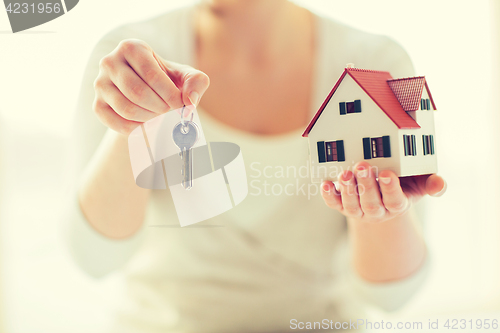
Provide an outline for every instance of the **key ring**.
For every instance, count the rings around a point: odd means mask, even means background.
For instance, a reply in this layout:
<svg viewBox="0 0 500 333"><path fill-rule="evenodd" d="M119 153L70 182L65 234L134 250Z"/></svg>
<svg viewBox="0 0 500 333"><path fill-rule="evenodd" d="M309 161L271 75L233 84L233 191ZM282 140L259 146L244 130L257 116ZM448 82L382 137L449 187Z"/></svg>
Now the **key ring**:
<svg viewBox="0 0 500 333"><path fill-rule="evenodd" d="M189 128L188 124L191 122L192 122L194 114L195 113L191 112L191 119L187 121L186 121L184 117L184 113L185 105L182 107L181 114L181 126L182 124L181 130L183 134L185 134L189 132Z"/></svg>

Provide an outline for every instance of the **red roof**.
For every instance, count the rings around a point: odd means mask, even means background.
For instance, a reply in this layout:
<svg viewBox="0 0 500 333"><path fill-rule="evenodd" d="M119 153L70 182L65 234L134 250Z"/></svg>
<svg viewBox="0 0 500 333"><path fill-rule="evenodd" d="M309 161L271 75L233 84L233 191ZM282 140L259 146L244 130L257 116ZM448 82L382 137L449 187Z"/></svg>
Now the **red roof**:
<svg viewBox="0 0 500 333"><path fill-rule="evenodd" d="M409 107L406 105L413 105L416 94L413 90L418 90L419 78L411 78L396 80L393 79L389 72L351 68L346 68L329 94L305 130L302 136L307 137L312 128L346 75L349 74L352 78L370 97L400 129L415 129L420 127L412 117L406 113L404 107ZM435 106L424 78L423 80L434 108ZM407 89L412 91L411 98L405 98ZM413 89L408 88L408 85L412 87L416 84L417 88ZM421 88L417 103L419 102L422 92ZM396 87L394 92L390 85ZM403 82L405 80L409 81L407 83Z"/></svg>

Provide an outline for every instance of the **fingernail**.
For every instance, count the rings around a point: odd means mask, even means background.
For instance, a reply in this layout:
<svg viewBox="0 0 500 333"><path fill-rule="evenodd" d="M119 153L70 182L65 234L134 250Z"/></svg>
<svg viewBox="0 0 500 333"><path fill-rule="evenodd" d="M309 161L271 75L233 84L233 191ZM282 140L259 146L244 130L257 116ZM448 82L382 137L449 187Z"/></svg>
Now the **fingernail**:
<svg viewBox="0 0 500 333"><path fill-rule="evenodd" d="M190 101L192 105L197 106L199 101L199 95L196 91L192 91L188 96Z"/></svg>
<svg viewBox="0 0 500 333"><path fill-rule="evenodd" d="M358 167L357 170L357 176L361 178L366 178L368 175L368 170L363 167Z"/></svg>
<svg viewBox="0 0 500 333"><path fill-rule="evenodd" d="M447 184L445 180L443 188L438 192L430 196L435 197L439 197L443 195L446 192L447 188Z"/></svg>
<svg viewBox="0 0 500 333"><path fill-rule="evenodd" d="M352 175L347 176L350 178L346 179L342 179L341 182L343 185L347 185L346 186L351 184L352 180Z"/></svg>
<svg viewBox="0 0 500 333"><path fill-rule="evenodd" d="M330 192L330 185L328 183L324 183L326 184L323 184L323 190L326 192Z"/></svg>
<svg viewBox="0 0 500 333"><path fill-rule="evenodd" d="M391 178L389 177L379 177L379 181L380 181L384 184L389 184L391 180Z"/></svg>

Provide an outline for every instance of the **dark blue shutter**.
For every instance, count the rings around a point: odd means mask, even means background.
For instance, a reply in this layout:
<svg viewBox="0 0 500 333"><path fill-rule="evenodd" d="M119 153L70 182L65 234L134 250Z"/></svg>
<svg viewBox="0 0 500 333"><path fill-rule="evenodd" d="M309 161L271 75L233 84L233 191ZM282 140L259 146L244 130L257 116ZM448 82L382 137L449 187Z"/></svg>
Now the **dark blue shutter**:
<svg viewBox="0 0 500 333"><path fill-rule="evenodd" d="M339 162L341 162L345 161L345 156L343 140L337 140L336 142L337 154L337 158Z"/></svg>
<svg viewBox="0 0 500 333"><path fill-rule="evenodd" d="M407 156L412 155L410 139L410 137L409 135L405 135L403 136L404 142L404 146L405 156Z"/></svg>
<svg viewBox="0 0 500 333"><path fill-rule="evenodd" d="M431 100L427 99L426 98L427 110L430 110L431 109L430 105L430 101Z"/></svg>
<svg viewBox="0 0 500 333"><path fill-rule="evenodd" d="M324 141L320 141L316 143L318 144L317 145L318 153L319 163L323 163L326 162L326 158L325 145Z"/></svg>
<svg viewBox="0 0 500 333"><path fill-rule="evenodd" d="M341 102L339 103L340 113L341 115L345 115L346 113L346 104L345 102Z"/></svg>
<svg viewBox="0 0 500 333"><path fill-rule="evenodd" d="M428 152L427 151L426 136L424 135L422 135L423 149L424 156L425 154L426 156Z"/></svg>
<svg viewBox="0 0 500 333"><path fill-rule="evenodd" d="M404 152L405 156L409 155L408 154L407 136L405 135L403 135Z"/></svg>
<svg viewBox="0 0 500 333"><path fill-rule="evenodd" d="M384 157L391 157L390 136L384 136L382 137L383 143Z"/></svg>
<svg viewBox="0 0 500 333"><path fill-rule="evenodd" d="M411 156L413 155L412 143L411 139L411 135L407 135L406 138L407 136L408 151L408 155Z"/></svg>
<svg viewBox="0 0 500 333"><path fill-rule="evenodd" d="M416 139L415 135L411 135L412 143L412 155L415 156L417 155L416 146Z"/></svg>
<svg viewBox="0 0 500 333"><path fill-rule="evenodd" d="M414 156L414 146L413 141L414 135L408 135L408 138L410 150L409 154L410 156Z"/></svg>
<svg viewBox="0 0 500 333"><path fill-rule="evenodd" d="M364 160L365 159L371 159L372 155L371 150L371 141L369 137L361 139L363 140Z"/></svg>
<svg viewBox="0 0 500 333"><path fill-rule="evenodd" d="M354 103L355 107L355 111L353 112L357 113L360 113L361 111L361 100L355 100Z"/></svg>
<svg viewBox="0 0 500 333"><path fill-rule="evenodd" d="M413 149L411 139L411 135L407 135L408 151L408 155L412 156L413 154Z"/></svg>
<svg viewBox="0 0 500 333"><path fill-rule="evenodd" d="M434 148L433 135L430 135L430 149L431 149L430 153L433 154L434 154Z"/></svg>
<svg viewBox="0 0 500 333"><path fill-rule="evenodd" d="M421 110L424 110L424 99L421 99Z"/></svg>

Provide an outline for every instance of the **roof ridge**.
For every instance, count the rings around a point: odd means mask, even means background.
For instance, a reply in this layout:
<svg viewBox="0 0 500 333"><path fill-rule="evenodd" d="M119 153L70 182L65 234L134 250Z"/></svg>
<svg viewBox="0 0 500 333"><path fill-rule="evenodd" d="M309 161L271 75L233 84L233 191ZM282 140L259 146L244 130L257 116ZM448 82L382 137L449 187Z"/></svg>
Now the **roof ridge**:
<svg viewBox="0 0 500 333"><path fill-rule="evenodd" d="M366 72L381 73L390 73L387 71L374 70L366 69L356 68L350 67L346 67L345 70L350 71Z"/></svg>
<svg viewBox="0 0 500 333"><path fill-rule="evenodd" d="M414 79L425 79L425 76L414 76L412 77L395 78L389 79L388 78L387 82L392 81L398 81Z"/></svg>

